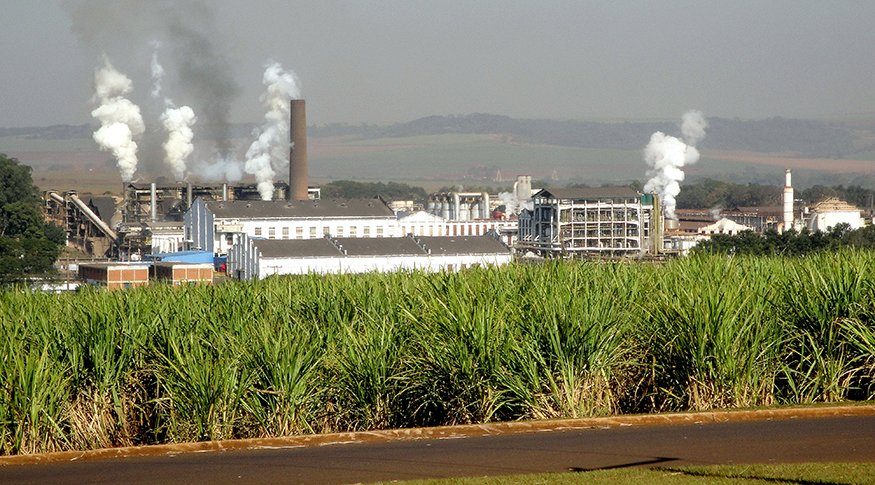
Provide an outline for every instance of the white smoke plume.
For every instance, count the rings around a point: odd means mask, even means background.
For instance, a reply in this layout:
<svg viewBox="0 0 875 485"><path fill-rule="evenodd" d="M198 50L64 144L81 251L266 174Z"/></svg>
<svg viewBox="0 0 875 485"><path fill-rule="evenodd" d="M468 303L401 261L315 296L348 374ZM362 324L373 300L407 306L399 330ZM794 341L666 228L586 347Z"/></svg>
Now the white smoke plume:
<svg viewBox="0 0 875 485"><path fill-rule="evenodd" d="M92 100L100 104L92 112L92 116L101 122L101 126L93 135L94 140L98 143L102 150L109 151L116 157L122 180L130 183L137 168L137 144L134 140L146 131L139 107L123 96L133 89L131 80L112 66L109 60L105 58L103 67L95 72L96 93Z"/></svg>
<svg viewBox="0 0 875 485"><path fill-rule="evenodd" d="M191 172L199 179L209 183L222 182L228 182L233 183L238 182L243 178L242 165L232 154L224 158L220 153L217 153L214 162L198 161L191 166Z"/></svg>
<svg viewBox="0 0 875 485"><path fill-rule="evenodd" d="M192 142L193 134L191 127L196 122L196 117L192 109L187 106L177 108L169 108L162 114L161 119L163 125L168 132L168 138L164 145L166 153L165 161L170 167L177 181L182 181L184 177L186 168L186 158L195 150Z"/></svg>
<svg viewBox="0 0 875 485"><path fill-rule="evenodd" d="M157 99L161 96L162 88L162 83L165 73L164 69L158 60L158 49L161 45L156 41L149 42L154 48L151 63L151 75L153 83L153 89L151 93L152 97ZM165 98L165 104L167 101Z"/></svg>
<svg viewBox="0 0 875 485"><path fill-rule="evenodd" d="M500 199L505 206L505 213L507 217L518 215L523 210L533 210L533 201L530 199L520 199L515 192L502 192L498 194L499 201Z"/></svg>
<svg viewBox="0 0 875 485"><path fill-rule="evenodd" d="M690 110L682 116L681 132L685 141L658 131L654 133L644 151L644 160L652 168L646 173L650 178L643 188L646 193L656 193L662 201L666 218L675 219L676 197L680 192L680 182L684 180L685 175L682 168L697 162L700 156L695 146L705 135L705 130L707 122L700 111Z"/></svg>
<svg viewBox="0 0 875 485"><path fill-rule="evenodd" d="M164 97L165 110L159 119L168 133L168 138L163 145L165 152L165 162L170 168L176 180L181 182L184 178L186 169L186 159L194 151L192 126L197 120L193 110L187 106L176 108L174 102L168 97ZM151 42L155 49L152 56L151 69L153 84L152 97L160 98L162 90L161 85L165 72L158 60L158 41Z"/></svg>
<svg viewBox="0 0 875 485"><path fill-rule="evenodd" d="M261 98L268 110L265 116L265 120L255 141L253 141L246 153L245 172L255 176L259 192L263 200L271 200L274 189L274 179L276 171L288 167L289 159L289 112L291 99L300 98L300 89L294 73L290 71L285 71L279 63L270 63L263 76L263 82L267 87Z"/></svg>

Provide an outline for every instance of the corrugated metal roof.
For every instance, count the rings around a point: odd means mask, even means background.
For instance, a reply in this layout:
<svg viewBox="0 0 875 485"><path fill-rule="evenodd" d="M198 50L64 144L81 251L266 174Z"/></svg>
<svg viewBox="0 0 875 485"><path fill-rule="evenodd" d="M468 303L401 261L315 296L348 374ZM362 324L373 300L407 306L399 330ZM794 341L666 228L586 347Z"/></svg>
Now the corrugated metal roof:
<svg viewBox="0 0 875 485"><path fill-rule="evenodd" d="M281 240L251 239L252 244L261 252L262 257L268 258L291 257L339 257L343 255L340 251L332 242L325 238L320 239L298 240Z"/></svg>
<svg viewBox="0 0 875 485"><path fill-rule="evenodd" d="M380 256L403 255L416 255L427 254L425 250L421 247L412 239L408 237L391 237L389 238L336 238L337 243L346 251L348 256Z"/></svg>
<svg viewBox="0 0 875 485"><path fill-rule="evenodd" d="M488 235L482 236L420 236L418 238L427 249L433 254L502 254L511 252L509 248L493 237Z"/></svg>
<svg viewBox="0 0 875 485"><path fill-rule="evenodd" d="M506 254L511 252L509 248L490 235L476 236L417 237L425 249L411 237L365 238L337 238L333 240L346 252L346 256L386 256L427 255L429 250L432 254L442 255L451 254ZM264 258L344 257L344 253L327 238L320 239L286 240L251 239L251 242Z"/></svg>
<svg viewBox="0 0 875 485"><path fill-rule="evenodd" d="M205 201L206 208L217 218L242 219L273 218L364 218L395 218L394 212L386 205L378 199L340 199L336 200L323 200L287 201L283 200L269 201L253 201L247 200L225 201Z"/></svg>
<svg viewBox="0 0 875 485"><path fill-rule="evenodd" d="M533 195L533 197L547 197L559 199L610 199L639 198L640 194L636 191L627 187L602 187L598 188L556 188L542 189Z"/></svg>

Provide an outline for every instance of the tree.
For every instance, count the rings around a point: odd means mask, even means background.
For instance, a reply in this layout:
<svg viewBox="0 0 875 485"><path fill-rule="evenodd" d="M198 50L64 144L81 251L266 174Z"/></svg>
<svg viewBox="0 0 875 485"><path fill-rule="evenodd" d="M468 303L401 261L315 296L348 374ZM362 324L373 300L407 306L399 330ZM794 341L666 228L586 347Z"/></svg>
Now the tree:
<svg viewBox="0 0 875 485"><path fill-rule="evenodd" d="M38 188L33 184L30 167L20 164L19 160L0 154L0 285L18 282L28 278L54 272L53 265L59 254L61 245L64 241L63 229L45 222L41 212L41 198Z"/></svg>

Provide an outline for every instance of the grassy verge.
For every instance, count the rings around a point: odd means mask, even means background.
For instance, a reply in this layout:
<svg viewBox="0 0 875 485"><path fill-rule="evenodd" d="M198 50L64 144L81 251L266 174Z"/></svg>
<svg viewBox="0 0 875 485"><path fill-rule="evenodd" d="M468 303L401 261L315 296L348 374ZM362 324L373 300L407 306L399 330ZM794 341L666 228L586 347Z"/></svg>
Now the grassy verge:
<svg viewBox="0 0 875 485"><path fill-rule="evenodd" d="M615 470L602 470L561 474L518 475L499 477L457 478L384 483L414 485L572 485L595 484L626 485L684 485L707 484L727 485L782 484L799 484L870 485L875 484L875 463L809 463L807 464L749 465L647 469L639 468Z"/></svg>

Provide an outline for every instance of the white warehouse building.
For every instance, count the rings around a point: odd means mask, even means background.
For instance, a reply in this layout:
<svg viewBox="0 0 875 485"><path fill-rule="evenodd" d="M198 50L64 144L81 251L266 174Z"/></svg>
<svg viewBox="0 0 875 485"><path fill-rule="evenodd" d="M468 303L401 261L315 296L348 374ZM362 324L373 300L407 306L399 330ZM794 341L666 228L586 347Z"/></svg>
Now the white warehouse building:
<svg viewBox="0 0 875 485"><path fill-rule="evenodd" d="M474 266L495 266L507 264L512 260L512 251L495 237L494 233L481 236L438 236L383 238L336 238L328 236L320 239L302 240L272 240L252 238L245 236L232 246L228 255L227 268L229 275L242 280L261 279L272 275L386 272L409 270L433 271L455 271Z"/></svg>
<svg viewBox="0 0 875 485"><path fill-rule="evenodd" d="M236 201L206 201L198 197L184 216L185 250L198 250L221 254L227 253L235 242L243 235L255 238L282 240L322 239L326 235L337 237L365 238L396 237L398 224L394 212L380 199L261 201L242 200Z"/></svg>

